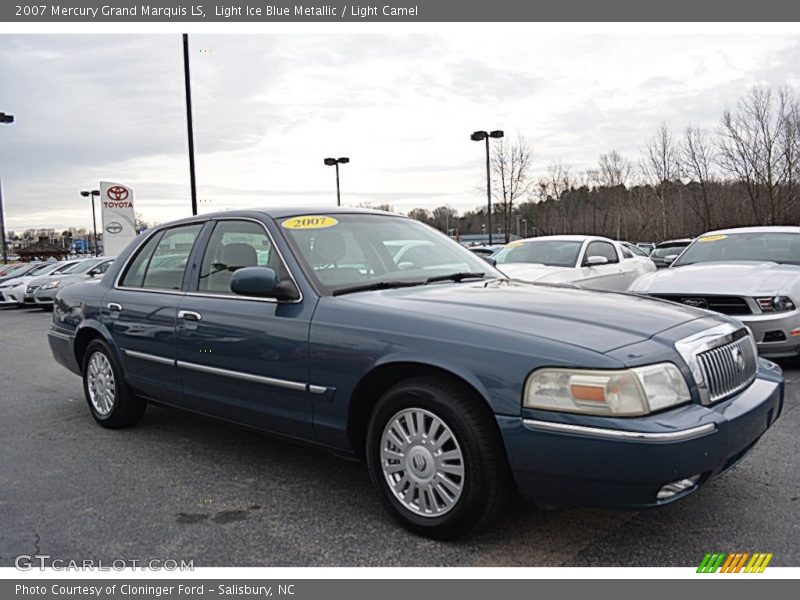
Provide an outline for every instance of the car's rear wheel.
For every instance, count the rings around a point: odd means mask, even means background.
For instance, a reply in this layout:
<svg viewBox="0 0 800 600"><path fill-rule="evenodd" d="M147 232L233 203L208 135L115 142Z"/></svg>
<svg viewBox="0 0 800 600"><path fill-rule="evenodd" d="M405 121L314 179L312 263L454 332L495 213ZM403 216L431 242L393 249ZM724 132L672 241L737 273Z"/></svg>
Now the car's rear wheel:
<svg viewBox="0 0 800 600"><path fill-rule="evenodd" d="M83 371L84 392L93 418L102 426L108 428L120 428L132 425L140 420L146 409L146 401L135 394L123 379L121 369L113 353L104 341L97 339L89 343L84 354Z"/></svg>
<svg viewBox="0 0 800 600"><path fill-rule="evenodd" d="M395 385L380 398L372 414L368 429L366 455L370 476L390 514L405 527L419 534L440 539L455 538L489 522L503 503L508 487L507 465L500 438L488 407L467 388L436 378L422 377Z"/></svg>

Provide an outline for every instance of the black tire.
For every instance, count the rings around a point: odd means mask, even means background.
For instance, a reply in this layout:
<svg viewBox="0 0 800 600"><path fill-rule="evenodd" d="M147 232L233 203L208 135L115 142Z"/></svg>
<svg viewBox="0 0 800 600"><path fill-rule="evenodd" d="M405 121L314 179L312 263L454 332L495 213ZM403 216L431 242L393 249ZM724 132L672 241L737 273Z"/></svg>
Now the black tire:
<svg viewBox="0 0 800 600"><path fill-rule="evenodd" d="M385 507L395 520L414 533L437 539L454 539L490 523L506 502L512 484L504 448L492 414L485 402L466 386L440 378L426 376L413 379L397 384L384 393L377 403L370 418L366 441L366 460L371 479ZM403 504L392 489L383 470L381 455L382 437L389 423L402 411L415 408L427 412L441 420L451 430L463 457L463 477L460 495L448 511L438 516L424 516ZM426 500L429 507L431 503L429 496Z"/></svg>
<svg viewBox="0 0 800 600"><path fill-rule="evenodd" d="M143 398L137 396L125 381L119 364L114 354L106 343L98 338L88 344L83 359L83 384L85 396L92 415L98 424L106 428L115 429L127 427L137 423L145 413L147 403ZM90 390L90 363L96 354L102 355L108 363L113 376L114 388L113 400L110 409L105 413L99 410L92 401Z"/></svg>

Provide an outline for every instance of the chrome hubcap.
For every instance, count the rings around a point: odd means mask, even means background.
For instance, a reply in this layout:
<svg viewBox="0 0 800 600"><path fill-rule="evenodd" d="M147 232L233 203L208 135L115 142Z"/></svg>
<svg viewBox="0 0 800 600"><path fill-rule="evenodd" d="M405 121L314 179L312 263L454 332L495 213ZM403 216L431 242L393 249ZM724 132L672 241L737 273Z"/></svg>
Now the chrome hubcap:
<svg viewBox="0 0 800 600"><path fill-rule="evenodd" d="M384 476L393 494L404 507L418 515L426 517L439 517L454 508L460 497L464 486L464 458L460 447L451 429L436 415L424 409L411 408L400 411L390 419L383 432L381 440L381 465Z"/></svg>
<svg viewBox="0 0 800 600"><path fill-rule="evenodd" d="M92 405L98 414L105 416L110 413L114 405L116 387L114 375L109 361L103 353L99 352L95 352L89 359L87 371L87 377L89 396Z"/></svg>

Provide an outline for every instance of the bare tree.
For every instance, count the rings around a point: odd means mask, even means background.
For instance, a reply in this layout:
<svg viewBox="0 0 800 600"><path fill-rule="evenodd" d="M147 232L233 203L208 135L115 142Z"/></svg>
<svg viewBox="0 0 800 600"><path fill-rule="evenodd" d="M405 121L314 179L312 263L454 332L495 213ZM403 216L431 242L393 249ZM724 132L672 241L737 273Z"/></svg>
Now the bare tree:
<svg viewBox="0 0 800 600"><path fill-rule="evenodd" d="M501 206L503 218L505 241L509 241L514 203L520 199L527 197L531 186L530 177L530 171L533 152L531 143L523 136L519 135L513 143L506 143L505 138L501 139L493 155L491 165L494 177L495 187L494 196Z"/></svg>
<svg viewBox="0 0 800 600"><path fill-rule="evenodd" d="M629 179L632 171L632 166L630 162L619 154L615 149L600 156L597 173L598 181L601 187L607 188L607 193L614 209L616 223L615 227L617 240L622 238L622 205L624 198L625 186ZM602 228L607 230L606 218L608 213L604 211ZM596 207L594 207L594 218L596 223Z"/></svg>
<svg viewBox="0 0 800 600"><path fill-rule="evenodd" d="M714 147L706 132L690 125L685 130L679 149L680 168L682 177L687 180L692 192L689 197L693 200L690 204L693 211L701 221L700 230L707 231L713 228L711 188L709 184L712 180L712 168L715 158Z"/></svg>
<svg viewBox="0 0 800 600"><path fill-rule="evenodd" d="M659 204L661 215L661 237L666 239L668 230L667 201L667 195L671 186L680 176L678 149L675 141L666 124L662 123L653 138L647 142L645 149L645 155L641 162L640 168L647 182L652 185L655 197Z"/></svg>
<svg viewBox="0 0 800 600"><path fill-rule="evenodd" d="M721 167L746 188L754 219L759 223L774 224L782 222L797 198L796 179L798 166L796 125L797 99L790 89L781 89L776 94L769 88L755 86L751 89L748 95L738 100L736 111L726 110L722 116L719 147Z"/></svg>

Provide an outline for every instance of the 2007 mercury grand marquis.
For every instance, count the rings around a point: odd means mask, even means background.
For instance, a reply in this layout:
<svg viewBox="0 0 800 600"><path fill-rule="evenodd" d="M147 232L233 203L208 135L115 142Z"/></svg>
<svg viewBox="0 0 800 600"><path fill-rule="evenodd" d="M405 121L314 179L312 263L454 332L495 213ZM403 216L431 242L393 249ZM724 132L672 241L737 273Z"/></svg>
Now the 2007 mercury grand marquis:
<svg viewBox="0 0 800 600"><path fill-rule="evenodd" d="M758 357L752 336L739 322L692 308L631 295L513 282L460 245L421 223L397 215L357 209L315 210L275 209L199 216L157 227L131 244L98 284L79 283L58 293L49 342L56 360L82 377L89 407L98 424L111 428L129 426L141 418L148 402L163 403L363 456L382 501L393 516L412 531L439 538L454 537L488 521L513 487L540 503L624 507L655 507L688 495L739 460L779 416L784 396L780 368Z"/></svg>

